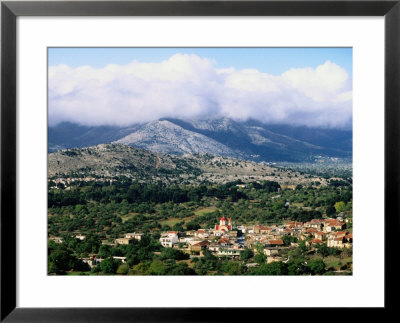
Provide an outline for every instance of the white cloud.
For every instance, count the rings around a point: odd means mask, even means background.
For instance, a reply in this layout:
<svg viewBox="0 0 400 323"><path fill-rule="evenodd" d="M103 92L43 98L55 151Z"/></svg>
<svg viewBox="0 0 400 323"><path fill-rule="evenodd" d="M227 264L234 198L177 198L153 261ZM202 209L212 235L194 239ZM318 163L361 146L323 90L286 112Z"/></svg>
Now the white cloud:
<svg viewBox="0 0 400 323"><path fill-rule="evenodd" d="M279 76L270 75L254 69L235 70L235 68L217 69L213 60L192 55L177 54L159 63L142 63L135 61L127 65L108 65L103 68L95 68L88 66L73 68L63 65L49 67L49 120L52 125L64 120L89 125L126 125L154 120L162 117L195 118L214 116L226 116L241 120L251 118L266 122L278 122L302 125L340 127L350 124L352 116L352 94L351 81L346 71L334 63L328 61L314 69L308 67L291 69Z"/></svg>

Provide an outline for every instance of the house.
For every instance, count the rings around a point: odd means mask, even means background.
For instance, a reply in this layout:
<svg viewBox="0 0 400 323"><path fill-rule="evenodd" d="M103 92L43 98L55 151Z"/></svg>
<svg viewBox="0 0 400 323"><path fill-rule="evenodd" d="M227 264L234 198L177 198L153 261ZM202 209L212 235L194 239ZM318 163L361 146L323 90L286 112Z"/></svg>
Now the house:
<svg viewBox="0 0 400 323"><path fill-rule="evenodd" d="M278 255L279 253L279 252L278 248L265 248L264 250L264 254L267 256L271 256Z"/></svg>
<svg viewBox="0 0 400 323"><path fill-rule="evenodd" d="M234 237L234 238L238 236L238 231L234 230L230 231L229 230L228 234L230 237Z"/></svg>
<svg viewBox="0 0 400 323"><path fill-rule="evenodd" d="M272 228L270 227L258 225L257 225L255 226L254 227L254 233L262 233L260 234L266 233L270 233L272 230Z"/></svg>
<svg viewBox="0 0 400 323"><path fill-rule="evenodd" d="M316 228L310 228L308 229L307 229L305 233L306 233L307 236L315 236L313 235L319 232Z"/></svg>
<svg viewBox="0 0 400 323"><path fill-rule="evenodd" d="M125 238L135 239L140 241L142 239L143 233L139 233L133 232L135 233L127 233L125 236Z"/></svg>
<svg viewBox="0 0 400 323"><path fill-rule="evenodd" d="M268 240L266 243L267 246L272 247L276 247L283 246L284 244L283 240L281 239L276 239L272 240Z"/></svg>
<svg viewBox="0 0 400 323"><path fill-rule="evenodd" d="M210 243L208 240L203 240L205 241L202 241L192 245L189 247L192 253L202 253L202 251L206 250Z"/></svg>
<svg viewBox="0 0 400 323"><path fill-rule="evenodd" d="M159 240L160 240L161 245L164 247L170 247L172 248L175 243L176 245L179 241L178 232L176 231L169 231L167 232L162 234Z"/></svg>
<svg viewBox="0 0 400 323"><path fill-rule="evenodd" d="M324 232L331 232L337 230L341 230L345 229L346 225L346 223L341 221L339 221L336 219L327 219L324 223Z"/></svg>
<svg viewBox="0 0 400 323"><path fill-rule="evenodd" d="M81 240L81 241L85 239L85 236L83 235L76 235L75 238Z"/></svg>
<svg viewBox="0 0 400 323"><path fill-rule="evenodd" d="M116 260L120 260L122 263L126 263L126 257L115 256L111 257Z"/></svg>
<svg viewBox="0 0 400 323"><path fill-rule="evenodd" d="M115 244L126 245L131 244L133 242L132 238L118 238L116 239L115 240Z"/></svg>
<svg viewBox="0 0 400 323"><path fill-rule="evenodd" d="M203 229L199 229L193 234L197 237L204 238L208 238L209 236L208 232L205 230Z"/></svg>
<svg viewBox="0 0 400 323"><path fill-rule="evenodd" d="M223 237L218 240L218 244L221 246L229 246L231 245L230 241L227 237Z"/></svg>
<svg viewBox="0 0 400 323"><path fill-rule="evenodd" d="M220 248L217 252L217 254L216 255L220 257L224 256L227 257L231 257L235 258L240 257L241 251L240 249L230 248Z"/></svg>
<svg viewBox="0 0 400 323"><path fill-rule="evenodd" d="M321 244L324 242L321 240L316 238L312 240L311 239L311 243L312 245L317 244Z"/></svg>
<svg viewBox="0 0 400 323"><path fill-rule="evenodd" d="M283 258L278 256L271 256L267 257L267 264L274 262L279 262L283 260Z"/></svg>
<svg viewBox="0 0 400 323"><path fill-rule="evenodd" d="M344 237L336 237L338 238L331 239L327 241L327 246L329 247L340 248L344 248Z"/></svg>
<svg viewBox="0 0 400 323"><path fill-rule="evenodd" d="M320 231L319 232L315 232L314 234L314 238L317 239L321 240L325 240L325 233Z"/></svg>
<svg viewBox="0 0 400 323"><path fill-rule="evenodd" d="M285 228L283 231L283 234L288 235L293 235L293 230L289 228Z"/></svg>

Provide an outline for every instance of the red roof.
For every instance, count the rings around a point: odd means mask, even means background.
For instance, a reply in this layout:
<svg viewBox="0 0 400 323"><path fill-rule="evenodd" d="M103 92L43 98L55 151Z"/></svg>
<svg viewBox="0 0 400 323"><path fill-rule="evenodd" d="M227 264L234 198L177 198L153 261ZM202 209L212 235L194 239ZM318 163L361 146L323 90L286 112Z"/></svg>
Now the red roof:
<svg viewBox="0 0 400 323"><path fill-rule="evenodd" d="M223 216L220 220L226 221L226 218L224 217Z"/></svg>
<svg viewBox="0 0 400 323"><path fill-rule="evenodd" d="M306 232L311 232L309 233L315 232L319 232L314 228L309 228L311 229L307 229Z"/></svg>
<svg viewBox="0 0 400 323"><path fill-rule="evenodd" d="M269 240L269 244L281 245L284 244L283 240L279 239L275 239L277 240Z"/></svg>
<svg viewBox="0 0 400 323"><path fill-rule="evenodd" d="M217 241L220 243L229 243L229 239L225 238L222 238Z"/></svg>
<svg viewBox="0 0 400 323"><path fill-rule="evenodd" d="M310 242L315 243L322 243L322 240L318 239L314 239Z"/></svg>
<svg viewBox="0 0 400 323"><path fill-rule="evenodd" d="M205 246L210 244L210 242L206 240L202 241L193 245L194 246Z"/></svg>

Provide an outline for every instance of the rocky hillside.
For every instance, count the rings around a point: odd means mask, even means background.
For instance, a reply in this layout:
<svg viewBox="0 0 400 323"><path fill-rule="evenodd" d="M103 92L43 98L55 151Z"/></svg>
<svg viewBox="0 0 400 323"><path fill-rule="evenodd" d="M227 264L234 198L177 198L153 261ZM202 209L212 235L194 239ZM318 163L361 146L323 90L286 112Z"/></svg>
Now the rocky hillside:
<svg viewBox="0 0 400 323"><path fill-rule="evenodd" d="M226 156L260 162L313 162L322 157L331 157L352 160L352 130L312 128L284 125L267 125L254 120L242 121L233 120L228 118L213 118L200 120L164 119L142 124L138 124L127 127L105 126L93 127L64 123L49 128L49 152L67 148L87 147L103 143L118 143L125 144L155 152L179 155L203 153L221 156Z"/></svg>
<svg viewBox="0 0 400 323"><path fill-rule="evenodd" d="M260 180L268 180L275 181L284 186L294 186L298 184L310 185L316 182L325 185L326 179L289 170L282 170L267 164L241 160L229 157L214 156L207 154L201 154L177 156L147 151L142 149L120 144L100 144L100 145L84 148L62 150L48 154L48 177L53 179L62 177L83 179L89 177L112 178L116 176L125 176L141 182L155 182L159 181L169 184L197 184L206 182L217 183L223 183L240 179L245 182Z"/></svg>
<svg viewBox="0 0 400 323"><path fill-rule="evenodd" d="M115 142L145 149L155 152L159 152L179 155L186 154L204 153L213 155L239 157L241 154L209 137L202 134L185 129L167 120L162 120L149 123L138 130L122 138Z"/></svg>

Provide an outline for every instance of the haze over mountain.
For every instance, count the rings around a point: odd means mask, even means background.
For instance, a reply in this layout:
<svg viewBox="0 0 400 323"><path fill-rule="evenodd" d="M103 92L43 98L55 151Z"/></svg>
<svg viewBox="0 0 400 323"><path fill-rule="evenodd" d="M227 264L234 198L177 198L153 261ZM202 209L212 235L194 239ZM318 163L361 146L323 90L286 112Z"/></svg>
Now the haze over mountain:
<svg viewBox="0 0 400 323"><path fill-rule="evenodd" d="M179 155L201 153L206 153L219 156L226 156L255 161L292 161L296 162L309 161L314 161L317 156L333 157L351 159L352 155L352 130L321 128L276 124L265 124L255 120L239 121L224 117L226 118L192 119L179 119L165 118L142 124L138 124L127 127L111 126L86 126L65 122L49 128L48 137L48 148L49 152L67 148L84 147L111 142L138 147L151 151Z"/></svg>

